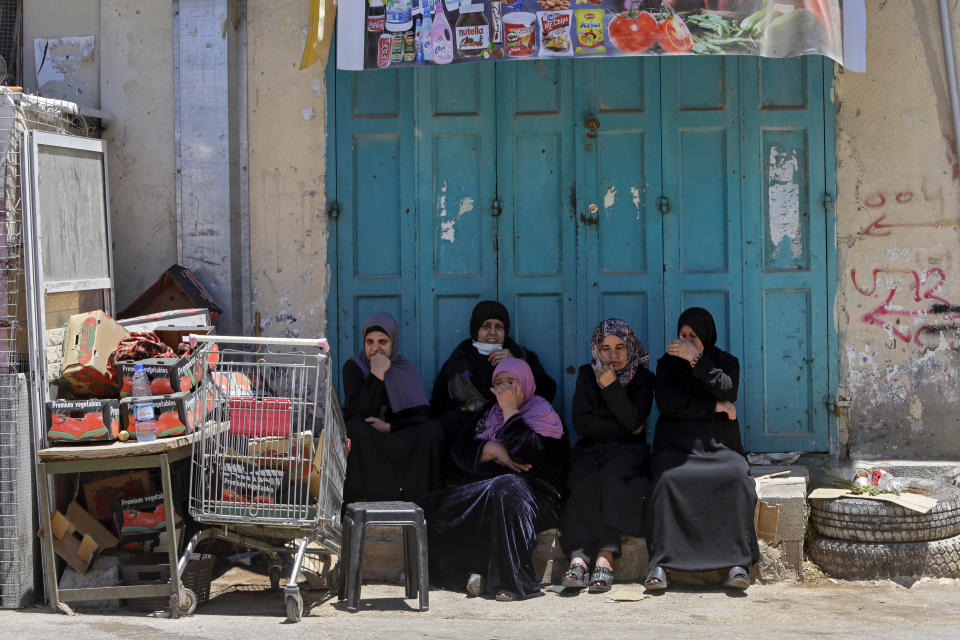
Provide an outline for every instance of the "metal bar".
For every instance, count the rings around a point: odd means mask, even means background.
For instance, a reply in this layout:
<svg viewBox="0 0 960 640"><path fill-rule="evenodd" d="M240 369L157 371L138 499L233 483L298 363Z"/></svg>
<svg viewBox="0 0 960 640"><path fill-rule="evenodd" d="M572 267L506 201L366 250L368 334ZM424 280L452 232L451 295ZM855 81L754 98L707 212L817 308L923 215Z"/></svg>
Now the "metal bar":
<svg viewBox="0 0 960 640"><path fill-rule="evenodd" d="M177 596L175 599L171 599L170 618L179 618L179 606L183 599L183 595L179 571L172 569L178 567L178 538L175 521L175 515L169 457L165 454L159 455L160 461L161 479L163 488L167 535L167 541L168 561L171 568L170 575L170 588L166 593Z"/></svg>
<svg viewBox="0 0 960 640"><path fill-rule="evenodd" d="M327 339L323 337L316 339L281 338L213 335L201 335L191 334L183 338L183 342L218 343L245 345L263 345L280 346L311 347L326 350L329 345Z"/></svg>
<svg viewBox="0 0 960 640"><path fill-rule="evenodd" d="M64 589L59 592L62 600L67 601L92 600L125 599L169 596L171 592L170 584L155 584L151 585L123 585L103 587Z"/></svg>
<svg viewBox="0 0 960 640"><path fill-rule="evenodd" d="M165 456L172 462L182 459L190 454L190 447L185 445L169 453L119 458L106 458L85 460L49 461L45 463L50 474L54 475L58 474L88 472L92 471L136 469L151 467L161 467L163 463L160 457Z"/></svg>
<svg viewBox="0 0 960 640"><path fill-rule="evenodd" d="M42 559L45 571L45 584L49 603L54 612L58 610L59 599L56 568L56 556L53 545L53 535L49 489L48 481L49 477L45 463L38 463L37 468L37 482L42 524L45 534L42 539L43 554Z"/></svg>
<svg viewBox="0 0 960 640"><path fill-rule="evenodd" d="M944 59L946 67L946 73L950 98L954 135L954 154L960 154L960 92L958 92L958 84L952 34L952 27L949 9L946 0L939 0L939 9L943 46Z"/></svg>

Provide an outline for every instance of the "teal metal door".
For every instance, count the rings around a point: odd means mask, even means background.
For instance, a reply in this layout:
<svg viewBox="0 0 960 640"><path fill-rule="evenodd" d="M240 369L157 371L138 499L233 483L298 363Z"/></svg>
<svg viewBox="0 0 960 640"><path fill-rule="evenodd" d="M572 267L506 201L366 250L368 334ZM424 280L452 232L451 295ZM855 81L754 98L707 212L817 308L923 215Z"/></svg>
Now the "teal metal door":
<svg viewBox="0 0 960 640"><path fill-rule="evenodd" d="M341 210L331 244L336 254L330 321L340 363L359 347L358 327L368 313L381 308L397 315L402 325L402 352L418 364L427 386L454 345L465 337L470 310L480 298L498 298L510 308L516 339L536 351L559 384L558 409L568 409L577 366L587 360L589 334L600 319L615 315L629 320L655 361L676 333L675 319L686 306L707 306L717 319L720 346L741 357L742 375L739 408L747 448L753 451L827 450L828 428L823 399L828 378L827 221L821 198L827 189L822 65L813 57L779 61L746 58L689 56L595 61L548 61L336 74L335 187Z"/></svg>

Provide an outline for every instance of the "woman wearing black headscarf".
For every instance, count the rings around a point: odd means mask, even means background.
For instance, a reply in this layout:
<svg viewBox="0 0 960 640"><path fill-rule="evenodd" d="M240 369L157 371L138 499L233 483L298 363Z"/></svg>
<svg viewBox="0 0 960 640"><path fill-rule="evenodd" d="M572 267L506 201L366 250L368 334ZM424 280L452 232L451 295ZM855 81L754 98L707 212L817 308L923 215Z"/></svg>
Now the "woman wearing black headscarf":
<svg viewBox="0 0 960 640"><path fill-rule="evenodd" d="M399 333L396 321L388 313L378 312L369 317L363 327L363 349L343 365L343 382L345 399L343 411L351 447L348 456L343 502L393 500L413 500L440 486L441 479L440 462L443 434L440 424L429 417L429 408L422 381L414 365L398 354Z"/></svg>
<svg viewBox="0 0 960 640"><path fill-rule="evenodd" d="M476 412L485 404L495 399L490 389L490 381L493 369L505 359L512 357L525 360L532 369L538 395L552 403L556 392L556 383L545 371L536 354L520 346L509 337L510 319L506 308L498 302L489 300L478 303L473 310L470 321L470 338L463 340L454 350L436 377L431 398L431 405L437 415L450 411Z"/></svg>
<svg viewBox="0 0 960 640"><path fill-rule="evenodd" d="M506 308L498 302L487 300L477 304L473 310L470 321L470 338L464 340L455 348L435 379L430 403L433 415L441 420L445 432L446 450L450 449L464 427L475 424L480 411L496 399L490 389L490 382L494 368L507 358L518 358L527 362L532 372L538 395L549 402L553 402L556 392L556 383L546 372L536 354L523 348L509 337L510 319ZM447 455L445 473L449 480L461 479L460 472Z"/></svg>
<svg viewBox="0 0 960 640"><path fill-rule="evenodd" d="M625 321L612 318L599 323L591 338L592 362L580 367L573 399L573 425L580 438L572 450L567 484L569 492L562 514L559 535L561 546L572 562L561 583L564 588L588 587L591 593L609 592L614 578L611 562L620 555L621 535L643 536L643 510L647 489L646 475L649 451L644 428L653 402L655 378L648 368L649 354ZM594 569L588 580L589 565L595 559Z"/></svg>
<svg viewBox="0 0 960 640"><path fill-rule="evenodd" d="M717 334L713 318L705 309L694 307L683 312L678 321L678 338L670 343L657 368L656 402L661 414L656 426L651 471L653 487L649 503L648 547L651 566L644 584L647 589L664 589L667 585L666 569L685 571L729 570L724 586L743 590L749 586L748 569L760 558L753 521L756 499L755 487L742 447L734 402L738 394L739 364L737 358L716 347Z"/></svg>

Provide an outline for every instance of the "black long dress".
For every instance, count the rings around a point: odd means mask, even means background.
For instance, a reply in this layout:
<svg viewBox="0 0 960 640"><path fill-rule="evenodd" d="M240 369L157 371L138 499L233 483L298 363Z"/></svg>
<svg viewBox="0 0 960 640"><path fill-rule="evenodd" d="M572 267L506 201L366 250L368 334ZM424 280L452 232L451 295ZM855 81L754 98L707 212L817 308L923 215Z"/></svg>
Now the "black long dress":
<svg viewBox="0 0 960 640"><path fill-rule="evenodd" d="M343 380L345 399L343 411L351 447L348 456L343 502L394 500L414 500L441 486L441 459L443 436L441 425L429 416L429 407L425 405L409 408L396 413L391 410L384 382L372 374L366 375L355 362L348 360L343 366ZM369 417L377 417L391 424L390 433L382 433L364 420Z"/></svg>
<svg viewBox="0 0 960 640"><path fill-rule="evenodd" d="M645 431L634 436L633 431L644 425L653 403L655 376L645 368L639 368L625 387L617 381L604 388L599 387L592 365L580 366L573 401L573 425L580 438L571 451L567 485L569 492L562 514L559 537L564 553L582 558L589 563L599 551L612 551L615 557L620 556L620 535L643 535L644 508L648 485L646 476L649 452Z"/></svg>
<svg viewBox="0 0 960 640"><path fill-rule="evenodd" d="M705 351L694 368L682 358L665 354L659 361L657 369L656 402L661 414L656 427L651 468L652 489L649 512L652 516L647 541L651 565L682 571L705 571L740 566L748 568L760 559L753 521L756 499L755 485L742 449L738 422L715 410L716 401L735 401L738 393L739 365L737 358L713 346Z"/></svg>
<svg viewBox="0 0 960 640"><path fill-rule="evenodd" d="M485 575L488 593L511 592L521 599L543 595L533 568L532 558L538 532L556 526L570 442L565 431L562 438L548 438L535 433L518 414L508 420L498 435L514 461L533 465L529 472L515 473L495 462L478 462L486 441L476 438L474 429L464 429L454 444L453 453L455 461L472 480L464 485L442 489L427 496L421 503L426 513L429 536L430 577L435 585L462 591L471 572Z"/></svg>

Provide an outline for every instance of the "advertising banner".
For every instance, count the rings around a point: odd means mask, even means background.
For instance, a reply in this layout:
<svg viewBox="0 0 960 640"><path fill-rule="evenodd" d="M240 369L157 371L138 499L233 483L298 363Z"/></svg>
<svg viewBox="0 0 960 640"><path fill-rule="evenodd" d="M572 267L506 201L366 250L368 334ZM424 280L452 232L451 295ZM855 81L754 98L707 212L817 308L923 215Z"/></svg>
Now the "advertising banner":
<svg viewBox="0 0 960 640"><path fill-rule="evenodd" d="M864 44L864 0L609 0L341 0L338 21L338 69L354 70L519 60L654 55L754 55L777 58L818 53L843 64L846 56L856 70L862 65Z"/></svg>

